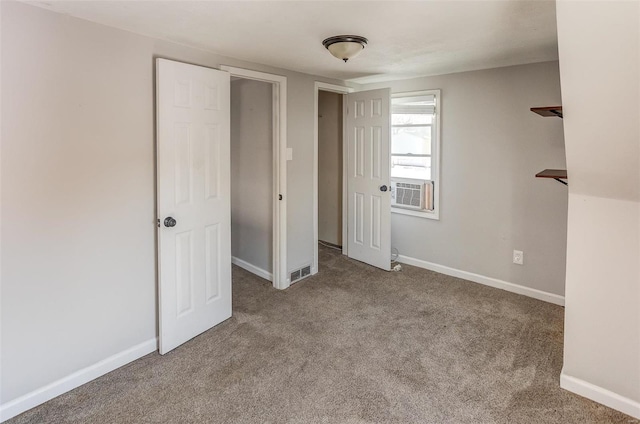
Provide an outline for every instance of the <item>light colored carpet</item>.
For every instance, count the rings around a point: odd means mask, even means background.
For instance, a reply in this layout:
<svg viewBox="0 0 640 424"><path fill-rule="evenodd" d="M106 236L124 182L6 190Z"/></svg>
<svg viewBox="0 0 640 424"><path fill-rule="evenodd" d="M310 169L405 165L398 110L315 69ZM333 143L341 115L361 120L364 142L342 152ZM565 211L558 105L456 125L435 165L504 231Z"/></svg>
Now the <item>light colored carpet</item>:
<svg viewBox="0 0 640 424"><path fill-rule="evenodd" d="M558 388L562 362L563 308L532 299L409 266L397 273L387 273L344 257L337 251L320 247L321 273L280 292L266 282L234 266L234 317L164 356L151 354L8 421L12 423L453 423L638 423L632 418Z"/></svg>

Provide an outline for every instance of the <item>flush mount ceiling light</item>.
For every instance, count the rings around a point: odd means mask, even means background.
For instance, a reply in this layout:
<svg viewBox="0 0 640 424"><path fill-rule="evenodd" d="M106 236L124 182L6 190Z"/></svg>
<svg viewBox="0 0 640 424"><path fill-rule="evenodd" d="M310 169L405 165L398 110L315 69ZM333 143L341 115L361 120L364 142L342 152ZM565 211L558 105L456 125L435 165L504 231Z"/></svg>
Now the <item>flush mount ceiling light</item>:
<svg viewBox="0 0 640 424"><path fill-rule="evenodd" d="M362 51L368 42L366 38L354 35L340 35L327 38L322 43L324 47L328 49L333 56L346 62L350 59L354 57Z"/></svg>

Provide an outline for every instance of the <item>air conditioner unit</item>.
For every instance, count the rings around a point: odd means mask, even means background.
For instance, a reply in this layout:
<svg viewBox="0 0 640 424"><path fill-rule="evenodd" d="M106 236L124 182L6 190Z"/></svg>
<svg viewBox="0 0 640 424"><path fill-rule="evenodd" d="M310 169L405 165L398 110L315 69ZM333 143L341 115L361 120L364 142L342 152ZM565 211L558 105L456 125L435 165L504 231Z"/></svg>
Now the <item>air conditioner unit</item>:
<svg viewBox="0 0 640 424"><path fill-rule="evenodd" d="M433 198L432 194L433 188L433 182L429 180L417 180L409 179L391 178L391 206L416 210L432 210Z"/></svg>

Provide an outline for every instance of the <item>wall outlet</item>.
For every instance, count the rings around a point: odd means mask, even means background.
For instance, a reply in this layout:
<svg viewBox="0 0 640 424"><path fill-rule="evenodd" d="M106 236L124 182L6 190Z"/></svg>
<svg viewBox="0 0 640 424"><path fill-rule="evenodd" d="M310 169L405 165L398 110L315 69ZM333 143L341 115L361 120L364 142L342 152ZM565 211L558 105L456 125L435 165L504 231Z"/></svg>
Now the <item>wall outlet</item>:
<svg viewBox="0 0 640 424"><path fill-rule="evenodd" d="M514 264L523 265L524 257L524 255L523 251L515 250L513 252L513 262Z"/></svg>

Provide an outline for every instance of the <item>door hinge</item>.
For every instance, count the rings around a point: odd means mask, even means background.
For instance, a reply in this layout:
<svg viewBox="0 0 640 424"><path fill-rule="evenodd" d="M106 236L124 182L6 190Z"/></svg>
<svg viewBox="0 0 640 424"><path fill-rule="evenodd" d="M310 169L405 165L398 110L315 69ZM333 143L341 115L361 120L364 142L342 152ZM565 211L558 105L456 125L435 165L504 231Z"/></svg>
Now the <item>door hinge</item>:
<svg viewBox="0 0 640 424"><path fill-rule="evenodd" d="M161 226L160 221L160 219L157 219L157 227L159 228Z"/></svg>
<svg viewBox="0 0 640 424"><path fill-rule="evenodd" d="M283 198L282 194L279 194L279 200L283 200Z"/></svg>

